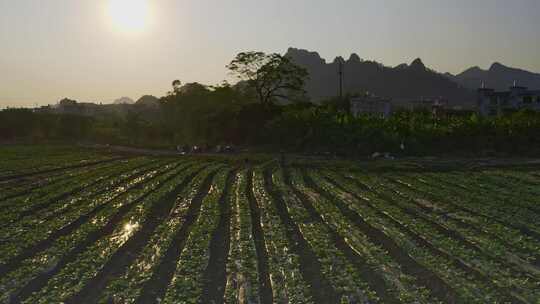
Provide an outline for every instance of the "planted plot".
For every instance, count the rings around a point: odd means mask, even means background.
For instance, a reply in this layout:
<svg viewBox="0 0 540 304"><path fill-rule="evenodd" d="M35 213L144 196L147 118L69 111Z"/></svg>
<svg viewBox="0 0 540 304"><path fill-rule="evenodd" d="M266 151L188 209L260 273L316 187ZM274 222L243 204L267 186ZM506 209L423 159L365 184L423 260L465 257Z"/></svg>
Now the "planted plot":
<svg viewBox="0 0 540 304"><path fill-rule="evenodd" d="M265 183L264 174L263 170L255 170L253 178L253 188L254 196L257 202L257 207L260 211L261 221L261 225L268 255L268 271L271 284L273 301L277 303L314 303L308 283L306 283L305 278L301 271L300 261L300 257L298 253L294 251L287 235L287 228L280 217L276 208L272 202L268 187Z"/></svg>
<svg viewBox="0 0 540 304"><path fill-rule="evenodd" d="M284 166L275 160L256 165L218 157L131 157L119 160L117 155L102 155L67 149L37 149L50 158L23 164L32 151L27 146L18 157L8 150L0 166L25 177L10 178L0 183L0 303L294 303L540 303L540 225L538 221L540 182L537 170L514 170L510 168L445 171L415 169L378 172L354 166L336 170L332 163L305 166L299 163Z"/></svg>
<svg viewBox="0 0 540 304"><path fill-rule="evenodd" d="M111 199L107 208L99 208L90 213L83 216L52 234L45 240L27 248L19 255L2 266L6 273L2 286L9 288L13 294L20 296L38 289L47 282L50 276L61 269L63 264L74 258L77 254L93 244L101 235L109 233L125 214L143 202L147 197L151 195L167 180L174 176L176 172L167 172L158 175L156 171L133 181L134 188L127 193L122 194ZM19 266L13 271L14 265Z"/></svg>
<svg viewBox="0 0 540 304"><path fill-rule="evenodd" d="M98 171L112 166L117 166L117 162L127 162L131 160L117 160L119 161L108 162L94 166L90 166L81 168L75 168L62 171L18 179L8 181L0 182L0 188L2 189L2 193L0 197L0 202L11 199L29 195L34 192L38 192L42 193L48 190L44 187L62 182L66 180L87 174L94 171Z"/></svg>
<svg viewBox="0 0 540 304"><path fill-rule="evenodd" d="M93 151L75 147L63 146L9 146L3 147L0 151L0 180L5 180L33 175L43 172L52 172L75 167L85 167L123 157L107 154L97 151Z"/></svg>
<svg viewBox="0 0 540 304"><path fill-rule="evenodd" d="M186 184L182 191L176 196L174 206L170 212L168 217L161 222L130 265L125 269L123 274L119 275L106 284L105 291L101 296L99 302L104 303L115 302L128 303L132 303L136 301L159 265L163 262L167 248L169 248L173 242L176 234L185 223L189 208L192 202L196 197L198 192L204 181L211 172L212 167L201 171L194 171L190 178L185 180Z"/></svg>

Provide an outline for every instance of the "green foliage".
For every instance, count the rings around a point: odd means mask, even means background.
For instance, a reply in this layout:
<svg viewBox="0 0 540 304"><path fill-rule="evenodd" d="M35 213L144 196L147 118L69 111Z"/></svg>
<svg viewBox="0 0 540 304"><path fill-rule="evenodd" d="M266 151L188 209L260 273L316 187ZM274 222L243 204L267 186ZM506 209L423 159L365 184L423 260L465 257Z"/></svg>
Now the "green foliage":
<svg viewBox="0 0 540 304"><path fill-rule="evenodd" d="M37 141L45 139L70 140L84 138L88 136L91 130L93 121L91 118L71 114L59 115L39 113L35 113L27 109L8 109L0 112L0 139L6 140L23 139Z"/></svg>
<svg viewBox="0 0 540 304"><path fill-rule="evenodd" d="M179 143L203 145L231 141L235 139L235 131L240 127L235 117L246 100L243 93L227 84L214 87L209 87L196 83L189 83L178 88L171 94L161 99L161 117L160 121L162 133L167 135L169 143Z"/></svg>
<svg viewBox="0 0 540 304"><path fill-rule="evenodd" d="M436 118L426 112L399 112L387 119L370 116L353 117L343 112L335 110L331 107L313 107L301 109L290 109L268 123L267 127L272 136L272 143L283 149L316 152L332 152L345 155L366 155L376 152L389 152L402 155L437 155L449 153L499 154L504 153L512 154L531 155L538 151L540 140L537 130L540 126L540 114L532 112L517 112L506 116L491 118L482 118L474 114L470 116L450 115L443 118Z"/></svg>
<svg viewBox="0 0 540 304"><path fill-rule="evenodd" d="M74 141L91 141L105 143L141 146L172 147L178 145L231 145L258 146L273 150L316 153L335 153L346 156L366 156L376 152L388 152L399 155L440 155L445 154L506 155L535 155L540 149L540 113L528 111L521 111L498 117L484 118L475 114L467 115L454 114L436 118L427 112L397 112L387 120L372 116L355 117L330 104L319 106L308 103L296 103L283 106L248 102L249 98L245 93L237 88L226 85L210 88L196 83L183 85L174 93L162 98L156 113L151 115L143 111L129 111L124 118L117 116L93 118L75 115L35 113L29 110L11 109L0 112L0 140L17 140L42 141L49 140Z"/></svg>

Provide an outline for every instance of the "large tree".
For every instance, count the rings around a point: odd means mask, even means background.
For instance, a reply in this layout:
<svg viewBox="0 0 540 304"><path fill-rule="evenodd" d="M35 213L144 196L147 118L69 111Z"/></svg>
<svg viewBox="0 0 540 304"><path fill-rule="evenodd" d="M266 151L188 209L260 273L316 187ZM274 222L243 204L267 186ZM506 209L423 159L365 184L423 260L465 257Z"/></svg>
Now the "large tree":
<svg viewBox="0 0 540 304"><path fill-rule="evenodd" d="M288 57L277 54L266 54L262 52L241 52L236 57L227 67L251 88L256 94L259 101L263 104L269 104L279 98L290 100L294 100L305 93L304 86L308 74L305 69L293 63Z"/></svg>

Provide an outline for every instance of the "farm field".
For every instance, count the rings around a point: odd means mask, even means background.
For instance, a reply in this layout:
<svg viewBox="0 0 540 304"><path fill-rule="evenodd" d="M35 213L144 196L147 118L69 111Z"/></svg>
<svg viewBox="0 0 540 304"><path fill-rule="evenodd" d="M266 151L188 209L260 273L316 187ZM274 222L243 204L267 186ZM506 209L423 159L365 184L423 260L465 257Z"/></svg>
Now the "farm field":
<svg viewBox="0 0 540 304"><path fill-rule="evenodd" d="M350 162L314 161L292 157L284 163L270 156L253 158L196 156L158 157L113 154L72 148L0 146L0 303L369 303L540 303L540 165L485 166L466 162L450 165L446 163L399 162L381 167Z"/></svg>

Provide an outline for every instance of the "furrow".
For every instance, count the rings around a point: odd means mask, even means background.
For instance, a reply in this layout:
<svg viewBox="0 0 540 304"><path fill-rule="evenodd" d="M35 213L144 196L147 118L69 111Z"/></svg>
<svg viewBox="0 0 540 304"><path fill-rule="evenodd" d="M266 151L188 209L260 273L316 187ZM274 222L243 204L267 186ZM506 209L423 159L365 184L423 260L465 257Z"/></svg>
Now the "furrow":
<svg viewBox="0 0 540 304"><path fill-rule="evenodd" d="M401 203L373 188L361 182L355 178L351 179L359 188L371 190L364 192L371 193L386 203L389 204L402 216L410 217L415 224L415 229L420 228L431 231L427 235L432 239L437 240L443 244L447 243L452 244L447 248L450 248L450 253L445 253L439 250L437 246L432 247L433 252L450 259L453 259L454 265L458 266L473 275L476 279L490 287L490 289L495 290L507 301L514 303L526 303L521 297L510 290L506 287L502 287L493 281L487 274L473 266L468 262L458 258L454 258L454 254L459 253L460 256L468 260L471 254L478 254L469 248L462 247L463 244L453 238L451 233L447 233L447 230L443 229L434 225L429 221L425 221L421 215L421 221L418 220L419 213L413 212L409 212L406 207L402 206ZM481 265L474 261L476 266Z"/></svg>
<svg viewBox="0 0 540 304"><path fill-rule="evenodd" d="M272 172L268 169L264 173L265 186L266 192L270 195L282 222L286 227L287 237L291 248L300 258L300 268L303 277L309 285L311 293L316 303L338 303L340 299L338 294L324 275L321 270L321 266L315 254L311 249L308 243L304 238L300 230L288 213L286 205L280 192L274 188L272 180Z"/></svg>
<svg viewBox="0 0 540 304"><path fill-rule="evenodd" d="M227 178L225 190L219 202L220 206L220 215L219 222L212 235L210 246L210 257L206 268L203 275L203 291L200 303L221 303L224 297L227 279L226 266L229 257L231 229L230 228L231 198L229 194L233 179L232 175L236 179L236 173L231 173Z"/></svg>
<svg viewBox="0 0 540 304"><path fill-rule="evenodd" d="M265 247L265 241L261 223L261 212L253 193L253 171L248 169L245 193L248 201L251 218L251 230L254 240L257 257L257 267L259 276L259 289L261 304L269 304L273 302L273 297L272 288L269 275L268 257L268 253Z"/></svg>
<svg viewBox="0 0 540 304"><path fill-rule="evenodd" d="M285 185L293 192L288 198L296 197L307 213L309 225L303 230L308 231L310 227L321 226L321 230L314 230L314 236L325 238L329 240L329 248L335 247L339 252L331 254L331 265L336 268L329 272L330 276L335 276L334 280L336 287L343 290L342 301L350 303L371 303L378 300L382 303L400 303L396 295L388 291L389 287L382 277L371 268L364 257L358 254L353 248L349 246L348 242L345 238L349 235L342 236L338 231L343 232L340 228L333 225L329 218L333 218L332 214L328 213L329 209L321 209L321 205L318 205L321 199L312 192L308 191L301 182L295 173L292 178L288 170L283 171ZM322 241L313 239L312 243L321 245ZM339 264L338 256L342 256L345 260ZM337 220L342 223L346 225L341 218ZM355 291L354 288L361 288ZM352 286L346 286L354 283ZM345 268L340 270L341 267Z"/></svg>
<svg viewBox="0 0 540 304"><path fill-rule="evenodd" d="M115 158L102 160L89 162L86 163L67 166L56 168L49 169L35 172L18 174L5 176L0 176L0 181L9 181L22 178L50 173L54 172L63 171L80 168L95 166L101 164L110 162L114 162L127 159L132 157L117 157Z"/></svg>
<svg viewBox="0 0 540 304"><path fill-rule="evenodd" d="M181 228L177 232L174 236L171 244L167 249L162 261L157 267L150 278L144 286L140 296L135 302L143 304L150 303L158 303L164 297L168 285L172 279L176 268L175 266L187 241L191 227L197 219L199 214L203 199L208 193L212 184L212 180L218 171L214 171L208 174L190 205Z"/></svg>
<svg viewBox="0 0 540 304"><path fill-rule="evenodd" d="M158 226L164 221L174 208L177 197L195 176L199 172L205 168L201 168L187 176L170 191L153 204L144 222L140 224L142 228L132 235L129 240L122 245L112 256L97 274L84 286L80 292L69 298L64 302L68 304L85 303L95 303L98 301L100 294L110 280L123 274L127 268L135 259L144 246L150 239Z"/></svg>

